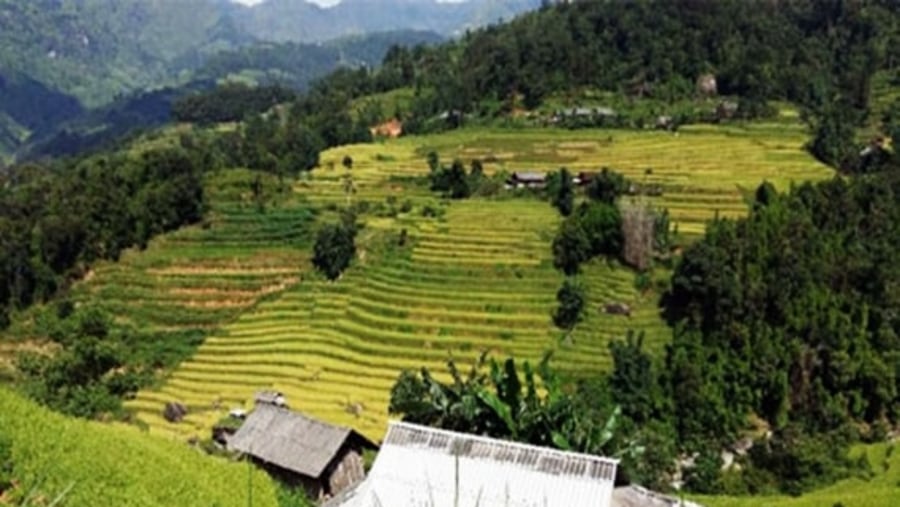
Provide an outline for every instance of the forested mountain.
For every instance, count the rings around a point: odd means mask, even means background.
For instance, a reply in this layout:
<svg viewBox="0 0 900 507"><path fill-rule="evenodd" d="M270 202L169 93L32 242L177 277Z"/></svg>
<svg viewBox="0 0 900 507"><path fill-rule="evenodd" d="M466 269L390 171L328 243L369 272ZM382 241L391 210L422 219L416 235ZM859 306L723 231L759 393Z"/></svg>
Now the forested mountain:
<svg viewBox="0 0 900 507"><path fill-rule="evenodd" d="M200 55L249 43L251 39L232 26L225 4L208 0L156 0L39 0L24 2L13 0L0 0L0 64L2 68L22 73L52 89L76 97L86 108L108 103L113 97L171 80L177 70L189 67Z"/></svg>
<svg viewBox="0 0 900 507"><path fill-rule="evenodd" d="M444 39L434 32L396 31L348 37L320 44L292 43L261 43L212 55L197 69L190 73L191 81L185 84L148 91L140 91L117 99L106 106L83 112L74 99L63 95L53 96L41 95L42 100L21 102L11 112L20 113L13 117L39 123L26 124L27 130L10 130L8 141L4 144L4 132L0 131L0 151L16 151L19 161L48 156L70 155L107 144L128 133L161 125L169 121L173 103L186 95L211 88L221 81L236 81L253 85L276 85L298 91L305 90L310 82L344 66L361 66L372 67L378 65L391 47L436 43ZM42 111L45 106L53 107L47 111L48 119L32 114ZM5 123L0 116L0 130Z"/></svg>
<svg viewBox="0 0 900 507"><path fill-rule="evenodd" d="M345 0L334 6L326 8L301 0L269 0L251 8L235 17L237 23L249 33L261 39L283 41L320 41L348 35L377 31L404 29L427 30L449 35L462 32L467 29L507 20L522 12L536 8L541 4L538 0L470 0L463 2L439 2L435 0Z"/></svg>
<svg viewBox="0 0 900 507"><path fill-rule="evenodd" d="M26 2L0 0L0 163L6 161L24 144L44 143L61 133L65 136L83 127L51 128L70 120L96 133L97 128L122 132L121 122L97 122L109 114L94 112L87 118L80 115L82 110L99 108L128 109L129 95L138 93L141 104L146 105L146 92L180 86L193 81L236 77L303 88L310 79L323 75L340 65L376 65L391 44L413 45L439 40L437 33L448 34L529 8L533 2L500 2L477 0L464 4L387 2L351 4L325 9L301 0L284 0L248 7L225 0L38 0ZM135 125L156 125L130 113ZM317 44L268 44L273 41L316 42ZM382 34L370 39L363 35L376 31ZM334 42L318 45L327 38L341 38Z"/></svg>

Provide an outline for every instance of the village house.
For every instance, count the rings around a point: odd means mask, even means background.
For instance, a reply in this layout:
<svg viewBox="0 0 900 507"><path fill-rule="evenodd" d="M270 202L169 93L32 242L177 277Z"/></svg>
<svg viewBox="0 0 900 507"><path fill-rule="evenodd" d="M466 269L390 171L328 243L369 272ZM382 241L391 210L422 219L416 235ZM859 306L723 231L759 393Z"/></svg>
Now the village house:
<svg viewBox="0 0 900 507"><path fill-rule="evenodd" d="M363 480L365 476L362 453L366 449L377 449L376 445L352 429L330 425L289 410L284 406L264 401L268 396L258 396L256 408L248 415L238 431L228 439L227 448L248 456L277 480L291 487L303 487L314 500L328 498Z"/></svg>
<svg viewBox="0 0 900 507"><path fill-rule="evenodd" d="M546 187L548 175L544 172L530 172L524 171L526 172L513 172L507 180L507 184L509 188L534 188L538 189Z"/></svg>
<svg viewBox="0 0 900 507"><path fill-rule="evenodd" d="M398 138L403 134L403 126L402 122L395 118L371 128L370 131L373 137Z"/></svg>
<svg viewBox="0 0 900 507"><path fill-rule="evenodd" d="M369 476L366 480L325 504L326 507L427 506L434 507L470 506L493 507L520 506L563 507L610 507L618 460L430 428L402 422L392 422Z"/></svg>

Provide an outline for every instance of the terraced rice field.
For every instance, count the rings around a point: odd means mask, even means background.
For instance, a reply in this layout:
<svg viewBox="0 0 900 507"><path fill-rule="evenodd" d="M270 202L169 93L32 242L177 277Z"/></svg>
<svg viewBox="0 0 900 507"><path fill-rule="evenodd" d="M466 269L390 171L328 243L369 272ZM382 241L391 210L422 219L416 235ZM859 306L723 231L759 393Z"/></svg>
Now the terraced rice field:
<svg viewBox="0 0 900 507"><path fill-rule="evenodd" d="M634 181L661 185L665 195L651 200L657 205L668 208L681 233L701 234L707 220L715 216L734 217L746 213L745 192L752 192L765 179L781 189L787 189L791 183L832 177L833 171L813 159L802 147L809 136L801 124L786 120L775 123L720 126L698 125L685 127L675 134L658 131L527 129L468 129L432 136L403 138L379 144L350 146L333 150L323 155L323 166L340 168L340 160L349 153L354 159L353 175L361 198L385 195L405 195L406 187L397 176L423 176L427 170L425 158L429 151L437 151L445 163L457 157L467 162L476 158L485 162L485 172L490 174L500 171L552 171L564 166L573 171L596 171L603 167L614 168ZM333 191L320 195L327 199L342 199L338 171L326 171L315 178L330 180Z"/></svg>
<svg viewBox="0 0 900 507"><path fill-rule="evenodd" d="M213 191L210 210L205 225L186 228L153 241L145 251L128 251L119 262L100 264L75 291L73 298L102 304L121 320L146 330L157 331L215 328L256 304L261 298L284 290L298 281L301 271L307 263L309 239L313 218L308 209L299 206L275 207L260 212L257 206L241 196L242 187L249 187L250 175L244 172L215 175L207 186Z"/></svg>
<svg viewBox="0 0 900 507"><path fill-rule="evenodd" d="M670 334L657 314L658 293L637 294L632 271L599 261L587 265L583 273L590 299L584 322L568 337L550 324L561 276L551 265L550 243L560 218L548 204L535 198L478 198L446 204L430 193L420 179L427 173L425 154L436 149L446 163L453 158L485 160L487 172L555 169L564 165L575 171L611 166L640 181L658 182L666 192L656 203L669 207L682 232L698 234L714 215L736 216L744 212L744 193L766 179L785 189L792 181L828 178L832 173L802 152L803 130L787 124L724 128L693 127L676 135L653 132L526 130L465 130L446 134L339 148L323 153L321 167L293 185L293 195L282 198L280 206L259 213L235 185L227 185L207 228L191 228L157 240L146 252L129 254L120 264L101 267L76 292L86 298L106 300L121 318L144 326L202 329L208 337L193 358L176 369L160 387L143 391L127 405L154 431L168 435L206 437L212 424L235 406L249 407L254 391L273 388L285 393L292 407L328 421L352 426L373 438L382 437L391 387L402 369L426 367L441 373L449 356L465 364L483 352L534 360L552 349L556 367L577 377L609 369L608 343L631 329L644 330L649 348L661 351ZM309 205L320 211L319 221L337 207L364 200L370 203L355 263L337 283L328 283L313 273L309 261ZM160 416L165 402L187 403L190 413L181 424L169 424ZM635 310L631 317L605 315L600 305L612 301L629 303ZM345 154L354 158L352 171L341 166ZM401 247L397 240L405 228L409 240ZM355 191L348 194L347 177Z"/></svg>
<svg viewBox="0 0 900 507"><path fill-rule="evenodd" d="M261 303L205 341L193 359L183 364L160 390L142 392L130 405L152 429L183 435L201 434L235 405L248 407L254 390L275 389L285 393L292 407L329 421L352 426L374 438L381 438L386 421L390 390L401 370L427 367L441 373L449 356L467 365L485 350L498 357L512 356L537 361L547 350L554 350L556 366L574 375L585 375L608 368L607 342L629 326L629 319L593 313L591 320L596 329L564 341L549 320L562 277L552 268L546 232L554 230L559 219L552 208L526 200L507 201L469 201L450 204L443 219L424 218L414 212L399 216L392 224L377 223L366 231L371 239L362 259L336 284L309 276L277 298ZM598 264L585 270L604 286L597 291L640 306L639 322L663 330L651 300L642 305L633 288L633 276L629 271ZM174 399L187 403L191 412L186 421L174 426L160 418L161 406ZM410 242L405 248L392 244L402 228L408 231ZM653 335L663 340L664 332Z"/></svg>

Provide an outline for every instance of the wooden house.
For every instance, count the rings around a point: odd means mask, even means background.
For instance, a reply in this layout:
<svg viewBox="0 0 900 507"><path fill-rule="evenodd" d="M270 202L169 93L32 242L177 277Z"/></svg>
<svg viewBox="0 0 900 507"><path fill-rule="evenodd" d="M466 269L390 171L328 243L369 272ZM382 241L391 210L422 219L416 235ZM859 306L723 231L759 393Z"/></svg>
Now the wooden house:
<svg viewBox="0 0 900 507"><path fill-rule="evenodd" d="M371 128L370 131L373 137L398 138L403 134L403 126L402 122L395 118Z"/></svg>
<svg viewBox="0 0 900 507"><path fill-rule="evenodd" d="M302 487L314 499L328 498L365 479L362 453L367 449L377 449L376 445L352 429L328 424L289 410L285 407L263 402L258 404L235 434L228 439L228 449L248 456L277 480L291 487Z"/></svg>
<svg viewBox="0 0 900 507"><path fill-rule="evenodd" d="M546 186L548 177L547 173L541 172L514 172L507 180L507 185L511 188L543 188Z"/></svg>

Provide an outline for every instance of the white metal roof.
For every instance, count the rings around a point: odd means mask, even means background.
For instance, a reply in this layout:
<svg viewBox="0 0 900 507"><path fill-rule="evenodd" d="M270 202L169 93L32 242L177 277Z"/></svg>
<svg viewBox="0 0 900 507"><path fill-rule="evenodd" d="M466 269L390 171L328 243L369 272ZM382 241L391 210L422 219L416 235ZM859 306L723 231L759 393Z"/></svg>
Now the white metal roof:
<svg viewBox="0 0 900 507"><path fill-rule="evenodd" d="M367 480L339 502L343 507L609 507L618 461L610 459L429 428L406 423L392 422Z"/></svg>

